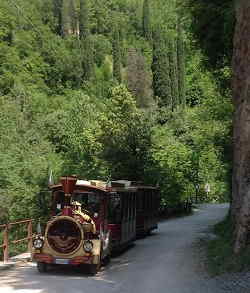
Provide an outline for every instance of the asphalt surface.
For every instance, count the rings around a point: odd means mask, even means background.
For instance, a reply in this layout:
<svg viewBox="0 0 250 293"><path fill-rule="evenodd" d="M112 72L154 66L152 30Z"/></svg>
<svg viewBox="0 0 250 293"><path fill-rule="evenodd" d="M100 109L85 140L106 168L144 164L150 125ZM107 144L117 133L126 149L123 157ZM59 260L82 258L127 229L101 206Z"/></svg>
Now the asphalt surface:
<svg viewBox="0 0 250 293"><path fill-rule="evenodd" d="M197 244L201 238L213 237L210 231L213 225L224 218L228 209L228 205L202 205L190 216L174 219L164 221L160 223L158 231L146 238L136 241L135 245L120 255L112 259L110 264L102 269L97 275L93 277L82 271L68 267L55 267L45 274L38 273L34 264L22 264L10 270L0 272L0 293L45 293L49 292L72 293L95 293L99 292L106 293L201 293L239 292L244 293L250 292L249 277L250 276L246 275L247 282L238 283L233 281L227 276L212 279L205 272L203 263L204 259Z"/></svg>

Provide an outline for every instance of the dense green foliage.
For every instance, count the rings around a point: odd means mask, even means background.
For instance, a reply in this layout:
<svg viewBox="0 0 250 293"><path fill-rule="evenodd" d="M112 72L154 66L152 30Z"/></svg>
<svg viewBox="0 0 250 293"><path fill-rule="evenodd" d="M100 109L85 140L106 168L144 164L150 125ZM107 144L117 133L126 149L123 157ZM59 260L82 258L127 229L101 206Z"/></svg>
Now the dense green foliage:
<svg viewBox="0 0 250 293"><path fill-rule="evenodd" d="M233 35L235 18L234 13L234 0L226 0L222 1L218 0L205 1L199 0L187 0L184 4L185 9L189 8L191 15L192 15L191 22L192 31L198 39L204 51L209 58L209 64L214 67L214 66L223 64L225 58L230 59L232 55L232 51L233 45L232 39Z"/></svg>
<svg viewBox="0 0 250 293"><path fill-rule="evenodd" d="M222 0L224 1L216 0L207 1L199 0L186 0L181 4L184 11L188 10L191 16L190 23L190 28L193 34L198 41L200 46L206 57L203 61L210 70L212 70L218 83L219 81L220 83L221 90L230 88L230 81L227 75L225 76L225 71L228 71L228 67L231 67L231 61L233 50L233 38L235 19L234 5L235 1L231 0Z"/></svg>
<svg viewBox="0 0 250 293"><path fill-rule="evenodd" d="M219 201L227 199L229 189L228 176L230 172L230 138L232 109L229 92L220 90L217 76L205 61L204 51L195 40L196 33L189 11L183 5L177 6L175 0L107 0L33 0L1 0L0 5L0 95L0 222L23 218L44 216L48 209L48 199L46 192L48 175L51 169L56 179L63 174L76 174L85 179L97 178L106 180L119 178L143 181L148 184L160 184L163 205L173 205L196 195L200 198L204 197L204 185L210 182L211 188L208 200ZM215 69L221 73L221 79L226 80L231 74L224 63Z"/></svg>

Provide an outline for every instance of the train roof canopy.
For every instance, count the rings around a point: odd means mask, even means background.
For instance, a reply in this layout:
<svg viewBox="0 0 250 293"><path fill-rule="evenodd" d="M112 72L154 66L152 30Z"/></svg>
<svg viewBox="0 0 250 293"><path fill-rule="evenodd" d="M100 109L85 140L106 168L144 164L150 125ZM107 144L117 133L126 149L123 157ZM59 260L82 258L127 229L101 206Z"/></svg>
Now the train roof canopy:
<svg viewBox="0 0 250 293"><path fill-rule="evenodd" d="M106 193L107 192L135 192L141 189L147 189L155 190L159 189L157 187L144 185L143 184L142 182L131 181L127 180L121 180L111 181L107 183L103 181L97 180L77 180L74 190L75 191L88 191L92 192L97 191ZM57 191L62 189L62 185L61 183L49 186L51 190Z"/></svg>
<svg viewBox="0 0 250 293"><path fill-rule="evenodd" d="M101 192L106 193L107 191L105 187L97 186L88 181L82 180L77 180L75 187L74 186L74 191L92 191L97 191ZM62 185L60 182L59 184L53 185L52 184L49 188L52 190L60 190L62 189Z"/></svg>

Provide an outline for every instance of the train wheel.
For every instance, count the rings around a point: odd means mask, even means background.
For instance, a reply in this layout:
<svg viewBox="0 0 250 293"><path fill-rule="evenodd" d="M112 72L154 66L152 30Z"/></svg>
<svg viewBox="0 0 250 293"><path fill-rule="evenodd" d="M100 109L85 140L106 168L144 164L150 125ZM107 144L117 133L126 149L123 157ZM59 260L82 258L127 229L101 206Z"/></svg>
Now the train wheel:
<svg viewBox="0 0 250 293"><path fill-rule="evenodd" d="M111 254L110 253L102 260L104 261L102 261L104 266L108 265L110 262L111 258Z"/></svg>
<svg viewBox="0 0 250 293"><path fill-rule="evenodd" d="M112 248L111 247L111 242L109 242L108 252L104 259L103 258L103 262L104 266L108 265L111 259Z"/></svg>
<svg viewBox="0 0 250 293"><path fill-rule="evenodd" d="M91 264L89 268L89 271L92 276L96 275L100 269L101 265L101 263L97 264Z"/></svg>
<svg viewBox="0 0 250 293"><path fill-rule="evenodd" d="M37 263L37 269L40 273L44 273L47 272L47 264L46 263L38 262Z"/></svg>

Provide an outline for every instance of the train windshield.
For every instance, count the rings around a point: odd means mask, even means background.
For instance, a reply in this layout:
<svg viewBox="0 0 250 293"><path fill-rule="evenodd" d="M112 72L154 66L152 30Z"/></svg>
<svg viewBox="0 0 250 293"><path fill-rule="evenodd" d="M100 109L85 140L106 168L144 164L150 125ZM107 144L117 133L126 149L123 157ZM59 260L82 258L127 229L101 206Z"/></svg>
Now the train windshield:
<svg viewBox="0 0 250 293"><path fill-rule="evenodd" d="M101 197L100 195L92 192L81 192L77 193L74 193L72 199L74 201L80 202L82 210L85 209L94 214L95 213L99 213L100 209Z"/></svg>

